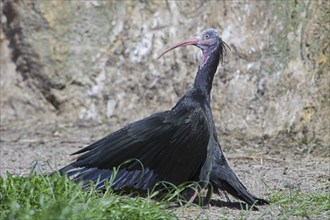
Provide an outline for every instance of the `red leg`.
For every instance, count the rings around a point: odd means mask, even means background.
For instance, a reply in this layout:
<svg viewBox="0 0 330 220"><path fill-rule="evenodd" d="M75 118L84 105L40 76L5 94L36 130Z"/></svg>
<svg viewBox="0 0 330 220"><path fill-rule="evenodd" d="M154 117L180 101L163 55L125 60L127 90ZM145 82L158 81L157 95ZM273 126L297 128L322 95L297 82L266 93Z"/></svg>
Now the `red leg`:
<svg viewBox="0 0 330 220"><path fill-rule="evenodd" d="M195 191L193 195L191 197L188 202L191 203L194 201L198 194L198 191Z"/></svg>

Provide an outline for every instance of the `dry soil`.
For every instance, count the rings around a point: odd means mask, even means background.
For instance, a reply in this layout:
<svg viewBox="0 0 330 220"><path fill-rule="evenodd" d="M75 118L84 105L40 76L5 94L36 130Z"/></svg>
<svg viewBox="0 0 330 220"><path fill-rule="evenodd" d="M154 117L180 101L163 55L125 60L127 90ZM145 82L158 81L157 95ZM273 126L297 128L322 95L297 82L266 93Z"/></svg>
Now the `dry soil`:
<svg viewBox="0 0 330 220"><path fill-rule="evenodd" d="M264 198L275 191L283 190L289 193L298 190L303 193L325 193L330 191L329 162L328 153L322 154L318 156L298 147L295 149L291 147L285 148L283 144L277 143L257 144L245 142L241 143L241 147L234 148L228 145L231 141L223 137L223 149L230 164L241 180L252 193ZM89 121L67 122L60 121L48 122L34 120L30 121L20 121L8 123L2 123L0 128L1 134L0 142L1 146L1 177L8 171L15 175L28 175L34 162L38 160L38 171L46 173L63 166L73 160L70 154L100 138L112 131L112 124L99 124ZM175 208L176 215L184 219L199 218L219 219L224 217L235 218L241 215L240 204L234 198L232 203L227 203L225 199L214 195L211 207L203 209L192 206ZM275 219L281 212L281 207L273 205L261 207L259 211L245 212L245 217L253 219L263 214L265 219ZM313 217L326 219L326 216L315 216ZM292 219L299 219L299 217L292 217Z"/></svg>

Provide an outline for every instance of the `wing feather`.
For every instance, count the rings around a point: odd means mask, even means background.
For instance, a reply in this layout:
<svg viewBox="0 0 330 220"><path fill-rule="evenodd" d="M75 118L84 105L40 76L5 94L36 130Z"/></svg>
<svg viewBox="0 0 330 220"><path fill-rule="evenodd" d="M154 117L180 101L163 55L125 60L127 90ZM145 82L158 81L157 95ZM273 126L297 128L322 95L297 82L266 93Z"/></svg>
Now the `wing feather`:
<svg viewBox="0 0 330 220"><path fill-rule="evenodd" d="M177 110L173 109L169 111L154 114L144 119L131 124L99 140L83 149L76 152L73 154L81 154L76 161L59 171L71 175L75 180L90 181L94 181L99 180L99 187L104 186L105 180L111 178L113 168L121 166L113 183L114 189L119 189L127 186L145 189L152 187L159 181L167 181L175 184L179 184L186 181L197 180L201 168L205 162L209 137L207 122L201 108L181 108ZM123 163L128 160L132 160L131 162Z"/></svg>

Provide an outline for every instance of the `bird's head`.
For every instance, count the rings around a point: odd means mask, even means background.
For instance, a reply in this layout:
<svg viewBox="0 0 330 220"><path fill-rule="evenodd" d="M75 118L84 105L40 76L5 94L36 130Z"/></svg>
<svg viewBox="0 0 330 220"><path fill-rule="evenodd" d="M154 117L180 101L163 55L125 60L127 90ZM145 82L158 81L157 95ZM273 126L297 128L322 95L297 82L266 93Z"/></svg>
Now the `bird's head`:
<svg viewBox="0 0 330 220"><path fill-rule="evenodd" d="M159 55L158 59L168 52L176 48L184 46L193 45L201 49L203 53L203 57L209 57L214 50L218 48L219 48L220 56L220 60L223 61L223 58L226 53L226 47L230 49L228 45L219 37L218 38L217 31L214 29L210 28L210 29L205 30L199 34L190 39L186 40L180 42L175 44L169 48L165 50Z"/></svg>

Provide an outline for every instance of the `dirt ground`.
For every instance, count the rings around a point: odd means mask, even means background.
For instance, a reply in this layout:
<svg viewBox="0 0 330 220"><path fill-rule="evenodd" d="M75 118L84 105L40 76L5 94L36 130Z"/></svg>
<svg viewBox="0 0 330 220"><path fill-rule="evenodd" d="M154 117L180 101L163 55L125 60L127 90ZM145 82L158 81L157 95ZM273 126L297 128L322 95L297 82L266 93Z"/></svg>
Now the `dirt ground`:
<svg viewBox="0 0 330 220"><path fill-rule="evenodd" d="M240 148L234 148L229 145L230 141L223 137L223 149L230 164L238 176L251 192L263 198L277 190L299 190L303 193L324 193L330 191L330 161L327 151L318 156L298 147L296 149L290 148L280 147L275 143L269 143L264 146L258 145L251 143L243 143ZM90 121L68 122L45 122L33 120L31 121L22 121L7 123L1 123L0 132L1 155L0 160L1 176L3 176L7 171L15 175L28 175L34 162L38 161L38 169L42 172L49 172L55 169L60 168L68 163L72 160L70 154L113 131L111 124L99 124ZM175 211L179 217L184 219L199 218L219 219L225 216L228 217L238 218L242 211L238 209L240 203L227 203L225 199L220 197L214 196L212 206L207 209L202 209L195 207L189 207L177 208ZM244 218L254 219L264 213L264 219L276 219L276 216L281 212L281 208L273 204L269 206L261 207L260 211L248 212ZM299 219L299 217L294 217L291 219ZM236 142L235 146L239 146Z"/></svg>

